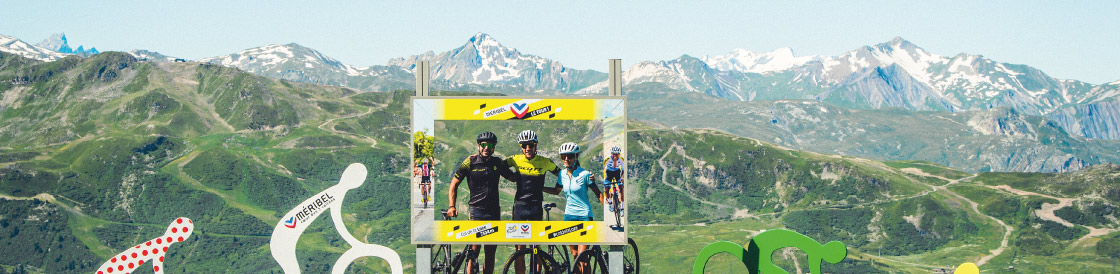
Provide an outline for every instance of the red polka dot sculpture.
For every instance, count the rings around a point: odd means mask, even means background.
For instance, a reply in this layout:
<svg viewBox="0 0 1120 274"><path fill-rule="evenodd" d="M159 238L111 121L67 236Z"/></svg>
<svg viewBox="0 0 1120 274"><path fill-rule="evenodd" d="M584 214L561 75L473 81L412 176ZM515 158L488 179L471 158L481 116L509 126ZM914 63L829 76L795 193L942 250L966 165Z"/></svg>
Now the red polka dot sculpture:
<svg viewBox="0 0 1120 274"><path fill-rule="evenodd" d="M160 274L166 268L163 267L164 257L168 247L174 243L182 242L189 238L194 229L193 223L190 219L183 217L173 220L164 235L137 245L112 257L98 268L96 274L123 273L130 273L147 262L152 260L152 267L155 273Z"/></svg>

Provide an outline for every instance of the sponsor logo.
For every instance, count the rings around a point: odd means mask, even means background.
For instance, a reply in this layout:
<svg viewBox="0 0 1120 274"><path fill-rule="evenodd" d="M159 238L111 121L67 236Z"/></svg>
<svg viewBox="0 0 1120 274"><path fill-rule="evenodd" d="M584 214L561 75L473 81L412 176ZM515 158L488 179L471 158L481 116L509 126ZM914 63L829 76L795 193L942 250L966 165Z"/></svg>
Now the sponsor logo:
<svg viewBox="0 0 1120 274"><path fill-rule="evenodd" d="M506 223L506 239L531 239L531 225L526 223Z"/></svg>
<svg viewBox="0 0 1120 274"><path fill-rule="evenodd" d="M510 109L515 116L520 119L524 117L528 110L528 104L526 103L513 103L511 104L510 105Z"/></svg>
<svg viewBox="0 0 1120 274"><path fill-rule="evenodd" d="M481 232L489 231L492 227L492 223L486 223L486 224L463 231L456 234L456 239L460 239L469 236L474 235L478 237L484 236L497 231L495 227L492 232L487 233L483 234Z"/></svg>
<svg viewBox="0 0 1120 274"><path fill-rule="evenodd" d="M308 204L304 206L302 210L296 213L295 218L296 220L292 221L292 225L287 227L294 228L296 222L305 222L309 219L312 219L322 212L323 209L327 207L336 200L328 193L324 193L317 199L308 202Z"/></svg>
<svg viewBox="0 0 1120 274"><path fill-rule="evenodd" d="M484 118L488 118L495 115L503 113L509 110L510 109L504 108L498 108L494 109L484 112Z"/></svg>
<svg viewBox="0 0 1120 274"><path fill-rule="evenodd" d="M285 223L285 227L291 228L295 228L297 224L295 217L290 217L283 223Z"/></svg>
<svg viewBox="0 0 1120 274"><path fill-rule="evenodd" d="M578 231L583 230L584 226L582 222L577 225L562 229L554 232L548 233L548 239L552 239L568 234ZM580 236L586 235L586 231L580 232Z"/></svg>
<svg viewBox="0 0 1120 274"><path fill-rule="evenodd" d="M498 231L498 227L493 227L488 229L480 231L475 234L476 238L481 238L488 235L496 233Z"/></svg>

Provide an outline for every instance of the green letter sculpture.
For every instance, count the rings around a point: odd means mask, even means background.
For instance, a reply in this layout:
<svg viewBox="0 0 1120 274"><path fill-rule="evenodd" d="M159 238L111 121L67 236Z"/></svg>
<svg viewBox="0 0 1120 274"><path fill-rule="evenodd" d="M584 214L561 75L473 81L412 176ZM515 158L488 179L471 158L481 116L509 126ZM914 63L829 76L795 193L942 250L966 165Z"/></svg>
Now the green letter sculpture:
<svg viewBox="0 0 1120 274"><path fill-rule="evenodd" d="M740 245L725 241L713 243L703 248L694 263L693 274L702 274L709 258L716 254L725 252L733 255L745 264L750 274L789 274L786 271L774 265L771 257L774 251L787 247L795 247L807 254L809 263L810 273L821 273L820 268L822 261L837 263L843 260L846 256L846 247L842 242L832 241L822 245L818 242L808 237L794 231L782 229L764 231L752 238L745 249Z"/></svg>

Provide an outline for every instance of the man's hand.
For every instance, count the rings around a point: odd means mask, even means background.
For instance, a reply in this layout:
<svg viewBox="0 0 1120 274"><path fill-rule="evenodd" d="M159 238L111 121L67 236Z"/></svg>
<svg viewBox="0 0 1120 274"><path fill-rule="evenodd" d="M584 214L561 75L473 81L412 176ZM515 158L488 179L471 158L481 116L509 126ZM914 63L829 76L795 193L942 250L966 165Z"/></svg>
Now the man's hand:
<svg viewBox="0 0 1120 274"><path fill-rule="evenodd" d="M457 216L457 212L455 207L450 207L447 211L448 216L453 218Z"/></svg>

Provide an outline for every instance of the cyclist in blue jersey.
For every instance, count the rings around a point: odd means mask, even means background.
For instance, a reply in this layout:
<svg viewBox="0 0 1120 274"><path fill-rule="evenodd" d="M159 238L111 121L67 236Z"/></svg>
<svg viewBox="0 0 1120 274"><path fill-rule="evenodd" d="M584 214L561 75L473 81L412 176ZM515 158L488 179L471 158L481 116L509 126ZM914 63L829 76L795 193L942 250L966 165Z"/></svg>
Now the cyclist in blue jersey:
<svg viewBox="0 0 1120 274"><path fill-rule="evenodd" d="M594 177L593 173L580 167L578 158L580 153L580 148L577 144L569 142L563 144L559 147L559 151L562 164L564 168L560 173L556 181L556 188L561 189L566 199L564 213L564 221L592 221L594 216L587 191L590 188L598 199L601 204L605 198L594 182ZM573 245L569 247L573 257L587 249L589 245ZM587 263L582 263L575 269L579 270L585 268Z"/></svg>

